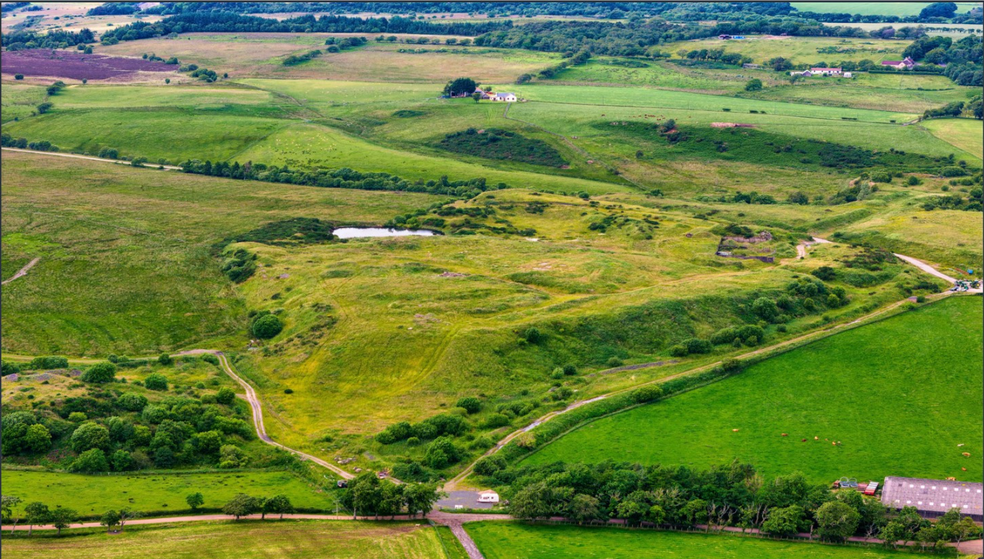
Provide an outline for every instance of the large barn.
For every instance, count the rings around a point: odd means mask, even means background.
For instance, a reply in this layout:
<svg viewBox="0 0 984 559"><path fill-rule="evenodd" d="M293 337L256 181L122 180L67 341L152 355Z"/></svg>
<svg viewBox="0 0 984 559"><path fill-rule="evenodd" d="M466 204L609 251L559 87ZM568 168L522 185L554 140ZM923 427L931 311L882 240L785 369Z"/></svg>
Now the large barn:
<svg viewBox="0 0 984 559"><path fill-rule="evenodd" d="M882 490L882 503L897 510L907 506L915 507L922 516L931 518L940 516L952 508L958 508L962 513L977 521L984 519L984 483L949 481L915 478L887 477Z"/></svg>

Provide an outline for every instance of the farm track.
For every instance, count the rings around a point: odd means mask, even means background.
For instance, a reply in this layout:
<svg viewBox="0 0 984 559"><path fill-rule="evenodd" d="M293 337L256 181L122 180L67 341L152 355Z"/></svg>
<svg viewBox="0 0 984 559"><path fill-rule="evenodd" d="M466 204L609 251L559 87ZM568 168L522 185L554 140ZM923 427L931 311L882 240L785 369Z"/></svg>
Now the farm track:
<svg viewBox="0 0 984 559"><path fill-rule="evenodd" d="M36 257L29 262L19 270L11 277L7 279L0 282L0 285L4 285L26 275L29 270L33 267L40 261L41 257Z"/></svg>
<svg viewBox="0 0 984 559"><path fill-rule="evenodd" d="M125 162L118 160L108 159L91 156L87 156L69 153L41 151L17 148L3 147L2 150L7 151L62 157L72 158L118 164L124 164ZM181 167L166 165L145 164L143 168L154 169L162 168L165 170L181 170Z"/></svg>
<svg viewBox="0 0 984 559"><path fill-rule="evenodd" d="M446 491L457 490L459 484L471 474L477 462L483 458L494 454L519 436L558 416L576 409L586 404L629 392L644 386L662 383L686 376L707 371L722 363L714 362L665 377L602 394L583 401L577 401L563 409L550 412L538 418L528 425L510 433L490 449L477 458L441 488ZM909 300L903 299L848 322L843 323L821 330L812 332L763 348L734 357L740 360L761 355L806 342L813 342L867 323L872 319L894 310ZM934 276L953 282L957 281L925 263L911 257L895 254L899 258ZM814 237L813 242L798 245L797 252L803 250L801 258L806 256L806 247L816 244L828 244L832 242L825 239ZM592 421L629 410L644 404L639 404L591 419ZM583 421L561 434L555 440L582 426ZM971 293L982 293L983 287L967 291ZM950 296L951 292L945 292L935 297L939 298Z"/></svg>

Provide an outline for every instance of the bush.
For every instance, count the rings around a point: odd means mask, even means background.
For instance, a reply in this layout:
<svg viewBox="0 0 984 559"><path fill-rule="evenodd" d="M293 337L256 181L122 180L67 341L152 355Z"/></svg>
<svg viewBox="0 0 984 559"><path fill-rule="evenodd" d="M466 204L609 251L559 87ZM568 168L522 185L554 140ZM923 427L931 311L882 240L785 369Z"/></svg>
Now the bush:
<svg viewBox="0 0 984 559"><path fill-rule="evenodd" d="M147 398L141 394L131 393L125 393L116 400L117 406L122 409L128 411L140 412L147 406L148 402Z"/></svg>
<svg viewBox="0 0 984 559"><path fill-rule="evenodd" d="M15 74L15 80L22 80L24 79L24 75L22 74Z"/></svg>
<svg viewBox="0 0 984 559"><path fill-rule="evenodd" d="M160 355L157 360L160 365L165 366L169 366L173 364L173 360L170 355L165 353Z"/></svg>
<svg viewBox="0 0 984 559"><path fill-rule="evenodd" d="M110 442L109 432L107 428L92 422L86 422L79 426L73 433L71 437L71 444L74 451L80 453L92 449L105 449L109 448Z"/></svg>
<svg viewBox="0 0 984 559"><path fill-rule="evenodd" d="M687 356L689 352L686 346L681 344L671 346L670 351L670 355L674 357L682 357Z"/></svg>
<svg viewBox="0 0 984 559"><path fill-rule="evenodd" d="M822 266L810 272L812 275L824 281L830 281L836 279L836 271L832 268L828 266Z"/></svg>
<svg viewBox="0 0 984 559"><path fill-rule="evenodd" d="M577 374L577 369L575 365L571 364L568 364L563 367L563 371L564 375L568 376L572 376Z"/></svg>
<svg viewBox="0 0 984 559"><path fill-rule="evenodd" d="M502 456L492 455L480 459L475 465L474 470L478 475L491 476L500 471L506 469L507 465L506 461Z"/></svg>
<svg viewBox="0 0 984 559"><path fill-rule="evenodd" d="M115 380L116 367L113 363L107 362L102 362L88 368L81 377L81 381L92 383L107 383Z"/></svg>
<svg viewBox="0 0 984 559"><path fill-rule="evenodd" d="M278 317L272 314L266 314L257 318L253 323L251 329L252 334L259 339L271 339L281 332L283 328L283 323Z"/></svg>
<svg viewBox="0 0 984 559"><path fill-rule="evenodd" d="M662 396L663 392L662 388L658 385L648 385L634 390L631 394L632 399L636 402L643 403L652 401Z"/></svg>
<svg viewBox="0 0 984 559"><path fill-rule="evenodd" d="M620 367L625 363L619 358L613 356L607 360L606 365L611 368Z"/></svg>
<svg viewBox="0 0 984 559"><path fill-rule="evenodd" d="M683 341L681 345L685 346L688 354L702 354L710 352L712 349L712 345L709 341L696 338L690 338Z"/></svg>
<svg viewBox="0 0 984 559"><path fill-rule="evenodd" d="M209 353L203 354L200 358L201 360L216 366L219 365L219 359L216 355Z"/></svg>
<svg viewBox="0 0 984 559"><path fill-rule="evenodd" d="M485 428L492 429L502 427L510 424L510 418L503 414L499 413L493 413L488 416L485 420L483 425Z"/></svg>
<svg viewBox="0 0 984 559"><path fill-rule="evenodd" d="M232 389L227 387L223 387L218 390L216 394L216 402L226 405L230 405L235 399L235 393Z"/></svg>
<svg viewBox="0 0 984 559"><path fill-rule="evenodd" d="M105 472L109 469L109 465L103 450L93 448L82 453L72 462L69 471L83 473L98 473Z"/></svg>
<svg viewBox="0 0 984 559"><path fill-rule="evenodd" d="M68 368L68 361L66 357L46 356L44 357L35 357L26 368L29 370L39 370L62 369Z"/></svg>
<svg viewBox="0 0 984 559"><path fill-rule="evenodd" d="M523 336L525 340L529 343L534 344L538 343L542 338L541 332L535 327L530 327L525 331Z"/></svg>
<svg viewBox="0 0 984 559"><path fill-rule="evenodd" d="M162 374L158 373L154 373L147 377L144 382L144 386L148 389L158 391L166 391L168 388L167 378Z"/></svg>
<svg viewBox="0 0 984 559"><path fill-rule="evenodd" d="M468 414L472 414L476 413L480 410L482 406L482 402L478 398L474 397L463 397L456 402L456 407L464 408Z"/></svg>

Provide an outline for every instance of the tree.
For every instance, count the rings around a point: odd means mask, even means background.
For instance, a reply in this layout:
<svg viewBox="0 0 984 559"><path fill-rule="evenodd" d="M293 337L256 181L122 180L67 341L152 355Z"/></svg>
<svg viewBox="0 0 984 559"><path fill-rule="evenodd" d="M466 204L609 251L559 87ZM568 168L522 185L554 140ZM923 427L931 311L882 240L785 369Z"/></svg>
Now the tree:
<svg viewBox="0 0 984 559"><path fill-rule="evenodd" d="M172 365L173 361L172 357L166 353L162 353L158 358L158 363L163 366L168 366Z"/></svg>
<svg viewBox="0 0 984 559"><path fill-rule="evenodd" d="M192 511L196 511L198 507L202 506L204 504L204 500L203 496L200 492L196 492L186 496L186 500L187 504L191 507Z"/></svg>
<svg viewBox="0 0 984 559"><path fill-rule="evenodd" d="M170 78L166 78L165 80L165 84L169 84L170 82Z"/></svg>
<svg viewBox="0 0 984 559"><path fill-rule="evenodd" d="M601 512L600 501L591 495L579 494L573 498L568 506L567 517L581 524L581 523L601 518Z"/></svg>
<svg viewBox="0 0 984 559"><path fill-rule="evenodd" d="M230 501L223 506L223 514L234 516L236 520L243 516L253 514L261 510L261 503L259 499L242 493L238 493Z"/></svg>
<svg viewBox="0 0 984 559"><path fill-rule="evenodd" d="M746 83L745 88L746 91L758 91L762 90L763 86L761 79L753 78Z"/></svg>
<svg viewBox="0 0 984 559"><path fill-rule="evenodd" d="M461 77L448 82L443 91L444 95L451 97L471 95L476 89L478 85L473 79Z"/></svg>
<svg viewBox="0 0 984 559"><path fill-rule="evenodd" d="M147 406L148 402L147 398L141 394L131 393L125 393L117 399L116 404L122 409L128 411L133 411L138 412L143 410Z"/></svg>
<svg viewBox="0 0 984 559"><path fill-rule="evenodd" d="M251 329L253 335L259 339L271 339L281 332L283 328L283 323L278 317L272 314L266 314L256 319L253 323Z"/></svg>
<svg viewBox="0 0 984 559"><path fill-rule="evenodd" d="M809 205L809 197L801 191L795 191L788 196L788 202L792 204L805 205Z"/></svg>
<svg viewBox="0 0 984 559"><path fill-rule="evenodd" d="M667 514L664 508L658 504L653 504L645 514L645 519L657 526L664 524L667 518Z"/></svg>
<svg viewBox="0 0 984 559"><path fill-rule="evenodd" d="M15 80L22 80L24 79L24 75L22 74L15 74Z"/></svg>
<svg viewBox="0 0 984 559"><path fill-rule="evenodd" d="M74 509L63 508L57 508L51 512L49 521L57 529L57 533L59 536L62 529L70 527L70 525L78 520L78 514Z"/></svg>
<svg viewBox="0 0 984 559"><path fill-rule="evenodd" d="M21 499L19 497L10 495L0 495L0 517L3 523L13 522L12 532L16 529L16 525L19 519L14 517L13 512L16 507L21 503Z"/></svg>
<svg viewBox="0 0 984 559"><path fill-rule="evenodd" d="M148 389L158 391L167 391L168 387L167 377L159 373L155 373L148 375L144 382L144 386Z"/></svg>
<svg viewBox="0 0 984 559"><path fill-rule="evenodd" d="M931 18L943 18L948 19L953 17L957 10L956 4L952 2L936 2L924 7L919 14L919 19L923 20Z"/></svg>
<svg viewBox="0 0 984 559"><path fill-rule="evenodd" d="M551 489L543 480L529 485L519 490L509 502L509 511L513 516L523 519L533 519L549 517L554 511L551 506L553 498Z"/></svg>
<svg viewBox="0 0 984 559"><path fill-rule="evenodd" d="M107 471L110 468L104 451L98 448L92 448L81 453L71 464L70 470L74 472L87 473L98 473Z"/></svg>
<svg viewBox="0 0 984 559"><path fill-rule="evenodd" d="M285 513L292 513L294 509L288 497L282 494L278 494L263 501L262 508L262 514L261 518L265 518L265 513L279 514L281 520Z"/></svg>
<svg viewBox="0 0 984 559"><path fill-rule="evenodd" d="M381 497L379 489L379 479L371 472L364 472L350 483L350 489L352 501L353 515L353 519L357 518L359 511L362 511L364 516L377 510Z"/></svg>
<svg viewBox="0 0 984 559"><path fill-rule="evenodd" d="M682 507L680 512L682 517L691 525L701 523L706 521L708 517L707 510L707 503L701 499L694 499L689 501Z"/></svg>
<svg viewBox="0 0 984 559"><path fill-rule="evenodd" d="M109 458L109 464L113 472L121 472L130 470L133 466L133 459L131 454L127 450L119 449L115 450Z"/></svg>
<svg viewBox="0 0 984 559"><path fill-rule="evenodd" d="M770 59L767 63L773 70L778 71L787 71L791 69L792 65L791 61L786 59L782 57L777 57Z"/></svg>
<svg viewBox="0 0 984 559"><path fill-rule="evenodd" d="M901 522L895 521L891 521L886 524L879 533L879 538L883 540L884 546L896 548L898 541L907 539L905 527Z"/></svg>
<svg viewBox="0 0 984 559"><path fill-rule="evenodd" d="M93 422L86 422L79 426L74 432L71 437L71 442L73 450L80 453L92 449L108 449L110 442L110 438L108 429Z"/></svg>
<svg viewBox="0 0 984 559"><path fill-rule="evenodd" d="M113 532L114 527L119 526L121 523L120 513L115 510L108 510L100 517L100 525L107 527L107 531Z"/></svg>
<svg viewBox="0 0 984 559"><path fill-rule="evenodd" d="M525 331L523 336L525 340L529 343L536 344L542 339L542 335L538 328L534 327L530 327Z"/></svg>
<svg viewBox="0 0 984 559"><path fill-rule="evenodd" d="M433 506L440 498L442 494L437 489L436 485L430 484L408 484L404 491L404 498L407 508L408 513L412 519L419 512L424 516L432 510Z"/></svg>
<svg viewBox="0 0 984 559"><path fill-rule="evenodd" d="M482 94L476 91L477 92L475 92L471 94L471 98L477 103L481 100L482 96Z"/></svg>
<svg viewBox="0 0 984 559"><path fill-rule="evenodd" d="M466 410L470 414L474 414L481 410L482 404L481 400L475 397L463 397L456 402L456 407L460 407Z"/></svg>
<svg viewBox="0 0 984 559"><path fill-rule="evenodd" d="M769 511L767 519L762 523L762 532L776 536L790 536L794 535L800 531L804 522L805 516L803 508L797 505L793 505L783 508L774 508Z"/></svg>
<svg viewBox="0 0 984 559"><path fill-rule="evenodd" d="M113 363L107 362L102 362L88 368L82 375L81 380L85 382L96 383L106 383L114 381L117 368Z"/></svg>
<svg viewBox="0 0 984 559"><path fill-rule="evenodd" d="M769 322L774 322L780 314L778 307L774 301L766 297L760 297L753 302L752 307L752 311L761 318Z"/></svg>
<svg viewBox="0 0 984 559"><path fill-rule="evenodd" d="M29 526L29 536L32 535L34 525L42 525L47 523L50 521L51 513L47 505L37 501L26 504L24 511L24 520Z"/></svg>
<svg viewBox="0 0 984 559"><path fill-rule="evenodd" d="M228 405L232 403L235 399L235 391L228 387L222 387L217 391L216 396L216 402L224 405Z"/></svg>
<svg viewBox="0 0 984 559"><path fill-rule="evenodd" d="M834 541L843 541L854 534L860 520L860 514L845 503L838 501L829 501L820 506L815 515L818 526L818 532L822 538Z"/></svg>
<svg viewBox="0 0 984 559"><path fill-rule="evenodd" d="M37 454L47 452L51 446L51 435L47 427L42 424L28 426L24 438L24 445L27 451Z"/></svg>

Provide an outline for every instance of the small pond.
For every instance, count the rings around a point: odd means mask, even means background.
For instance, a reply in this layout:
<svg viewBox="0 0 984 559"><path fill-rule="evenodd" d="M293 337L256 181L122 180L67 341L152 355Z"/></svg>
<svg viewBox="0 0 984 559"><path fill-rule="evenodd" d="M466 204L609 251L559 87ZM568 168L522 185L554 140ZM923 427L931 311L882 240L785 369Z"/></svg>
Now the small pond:
<svg viewBox="0 0 984 559"><path fill-rule="evenodd" d="M358 238L381 237L418 236L432 236L440 233L428 230L408 230L388 228L366 227L347 227L333 230L333 234L339 238L344 239Z"/></svg>

